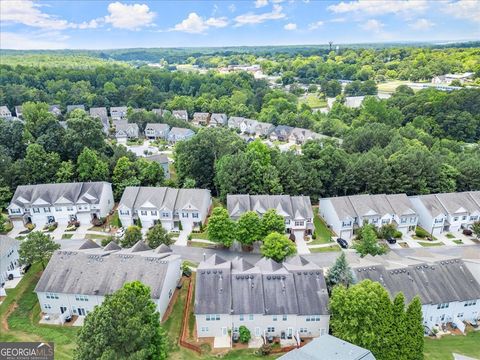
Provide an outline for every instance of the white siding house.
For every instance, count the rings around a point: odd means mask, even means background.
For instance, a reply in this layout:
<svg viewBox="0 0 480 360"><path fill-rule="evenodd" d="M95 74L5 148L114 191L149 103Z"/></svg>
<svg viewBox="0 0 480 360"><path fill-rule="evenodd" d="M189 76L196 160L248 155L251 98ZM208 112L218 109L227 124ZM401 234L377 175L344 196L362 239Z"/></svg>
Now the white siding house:
<svg viewBox="0 0 480 360"><path fill-rule="evenodd" d="M119 217L124 226L130 226L138 219L141 223L142 227L148 228L157 223L161 223L164 228L170 231L176 231L180 230L180 224L183 229L189 229L198 228L201 223L205 223L211 204L211 198L210 191L205 189L178 189L163 187L127 187L123 194L118 207Z"/></svg>
<svg viewBox="0 0 480 360"><path fill-rule="evenodd" d="M254 338L273 336L299 340L303 337L315 337L328 333L329 322L328 295L322 270L316 265L299 256L294 257L281 264L269 259L263 258L254 265L249 263L243 259L237 258L231 261L226 261L215 254L198 266L195 296L195 316L198 337L225 337L231 332L236 333L241 325L246 326Z"/></svg>
<svg viewBox="0 0 480 360"><path fill-rule="evenodd" d="M42 227L49 223L56 222L60 225L67 225L69 221L77 220L84 224L89 224L93 219L107 216L113 207L114 202L111 184L106 182L84 182L82 183L68 183L48 184L26 185L18 186L8 208L9 216L12 222L19 222L23 224L32 223L38 227Z"/></svg>
<svg viewBox="0 0 480 360"><path fill-rule="evenodd" d="M147 123L146 127L145 128L145 137L149 139L161 139L166 140L169 132L170 130L170 126L166 124L156 123Z"/></svg>
<svg viewBox="0 0 480 360"><path fill-rule="evenodd" d="M42 275L35 289L40 305L42 313L58 316L60 320L67 315L85 316L97 305L102 303L106 295L111 294L122 287L125 283L138 280L151 288L152 299L155 303L161 317L164 315L181 275L181 257L172 253L168 246L164 245L152 250L144 243L140 241L130 249L122 249L113 242L103 248L91 240L87 240L78 250L72 251L59 250L54 253Z"/></svg>
<svg viewBox="0 0 480 360"><path fill-rule="evenodd" d="M4 284L8 280L9 276L18 277L20 276L20 267L18 250L19 248L19 241L4 235L0 235L0 296L5 296Z"/></svg>

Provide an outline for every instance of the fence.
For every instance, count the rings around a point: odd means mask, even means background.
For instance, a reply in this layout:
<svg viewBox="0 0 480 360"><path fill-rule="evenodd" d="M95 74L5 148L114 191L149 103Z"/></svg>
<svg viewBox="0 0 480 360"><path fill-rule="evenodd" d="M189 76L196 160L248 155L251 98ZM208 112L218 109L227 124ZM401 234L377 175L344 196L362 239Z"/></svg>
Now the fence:
<svg viewBox="0 0 480 360"><path fill-rule="evenodd" d="M201 349L199 346L192 344L187 341L188 322L190 311L190 307L193 294L193 288L194 284L191 277L189 281L183 316L182 323L181 335L179 339L179 345L201 354Z"/></svg>

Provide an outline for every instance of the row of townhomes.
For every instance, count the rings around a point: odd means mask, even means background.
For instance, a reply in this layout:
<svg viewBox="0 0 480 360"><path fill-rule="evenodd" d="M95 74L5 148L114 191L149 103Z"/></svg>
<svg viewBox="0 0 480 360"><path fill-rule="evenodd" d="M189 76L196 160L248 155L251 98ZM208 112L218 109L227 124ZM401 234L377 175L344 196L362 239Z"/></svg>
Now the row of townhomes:
<svg viewBox="0 0 480 360"><path fill-rule="evenodd" d="M59 250L54 253L35 288L42 312L58 317L61 322L67 315L84 317L97 305L102 303L106 295L111 294L122 287L127 282L138 280L150 287L152 297L162 318L166 310L181 276L181 259L179 255L173 254L170 248L163 244L154 250L150 248L141 240L130 249L122 249L112 241L104 249L92 240L87 240L78 250L73 251Z"/></svg>
<svg viewBox="0 0 480 360"><path fill-rule="evenodd" d="M373 257L371 255L361 258L353 254L348 254L348 261L352 269L356 281L367 279L378 282L387 289L392 298L400 291L404 294L407 302L411 301L415 296L419 296L422 303L423 322L426 332L434 327L451 322L455 323L462 332L465 326L462 321L475 322L480 316L480 260L476 251L470 249L463 252L462 257L435 256L424 251L409 258L401 257L392 252L386 255Z"/></svg>
<svg viewBox="0 0 480 360"><path fill-rule="evenodd" d="M114 202L111 184L106 182L82 182L78 183L66 183L48 184L26 185L18 186L8 207L9 216L14 226L30 224L34 224L38 228L50 223L56 223L65 225L72 221L78 221L82 224L89 224L97 218L106 217L114 206Z"/></svg>
<svg viewBox="0 0 480 360"><path fill-rule="evenodd" d="M433 194L408 197L404 194L387 195L383 194L373 195L359 195L325 198L320 198L319 209L320 214L336 235L347 240L352 238L356 229L367 223L372 224L378 228L384 225L393 223L404 234L415 231L417 224L434 236L445 232L456 232L468 228L476 221L480 220L480 191L471 191L469 192Z"/></svg>
<svg viewBox="0 0 480 360"><path fill-rule="evenodd" d="M127 187L123 194L118 207L119 218L124 226L129 226L139 221L144 228L148 228L157 223L161 223L164 228L170 231L175 231L199 228L205 221L209 212L212 203L210 191L205 189L178 189L163 187Z"/></svg>
<svg viewBox="0 0 480 360"><path fill-rule="evenodd" d="M240 257L228 262L217 255L213 255L198 266L195 295L195 314L198 337L227 337L230 332L236 333L241 325L246 326L254 337L283 336L288 339L304 337L316 337L328 333L329 324L328 295L322 269L298 255L281 264L265 257L253 265Z"/></svg>
<svg viewBox="0 0 480 360"><path fill-rule="evenodd" d="M196 134L193 130L187 128L171 127L169 125L161 123L147 123L144 132L146 138L152 140L163 140L173 144L177 143L179 141L188 140ZM130 139L138 139L141 134L139 127L136 123L130 123L125 119L120 120L113 120L113 126L115 130L115 138L120 142L125 142Z"/></svg>
<svg viewBox="0 0 480 360"><path fill-rule="evenodd" d="M16 278L20 276L20 270L19 255L18 251L19 247L19 242L11 237L0 235L0 297L6 296L5 287L5 283L10 279Z"/></svg>
<svg viewBox="0 0 480 360"><path fill-rule="evenodd" d="M286 231L302 238L305 235L309 235L314 231L313 220L314 215L309 196L271 195L244 195L227 195L227 207L230 217L236 221L242 214L248 211L254 211L261 217L266 212L271 209L276 210L277 214L283 216L285 220Z"/></svg>

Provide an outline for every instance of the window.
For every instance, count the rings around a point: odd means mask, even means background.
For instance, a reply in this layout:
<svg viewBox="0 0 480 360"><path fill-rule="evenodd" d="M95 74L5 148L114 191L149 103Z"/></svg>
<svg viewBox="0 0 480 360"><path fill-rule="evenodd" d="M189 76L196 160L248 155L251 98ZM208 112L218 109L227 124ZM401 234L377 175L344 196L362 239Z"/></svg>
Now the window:
<svg viewBox="0 0 480 360"><path fill-rule="evenodd" d="M470 220L475 221L478 219L478 216L470 216Z"/></svg>
<svg viewBox="0 0 480 360"><path fill-rule="evenodd" d="M40 213L40 209L38 208L32 208L34 214L35 213Z"/></svg>
<svg viewBox="0 0 480 360"><path fill-rule="evenodd" d="M21 213L21 209L10 209L10 213L13 214L19 214Z"/></svg>
<svg viewBox="0 0 480 360"><path fill-rule="evenodd" d="M208 327L201 327L201 332L208 332L209 331Z"/></svg>
<svg viewBox="0 0 480 360"><path fill-rule="evenodd" d="M162 217L164 218L168 218L169 217L169 213L167 212L162 212Z"/></svg>
<svg viewBox="0 0 480 360"><path fill-rule="evenodd" d="M253 314L249 314L249 320L252 321L254 320L254 318Z"/></svg>
<svg viewBox="0 0 480 360"><path fill-rule="evenodd" d="M342 227L350 227L352 225L351 221L349 222L342 222Z"/></svg>
<svg viewBox="0 0 480 360"><path fill-rule="evenodd" d="M411 217L410 219L410 223L415 223L416 219L416 217Z"/></svg>
<svg viewBox="0 0 480 360"><path fill-rule="evenodd" d="M283 321L287 321L287 315L283 315L282 319Z"/></svg>
<svg viewBox="0 0 480 360"><path fill-rule="evenodd" d="M288 225L290 224L290 220L289 219L285 219L285 224Z"/></svg>
<svg viewBox="0 0 480 360"><path fill-rule="evenodd" d="M273 321L277 321L277 317L275 314L272 318Z"/></svg>
<svg viewBox="0 0 480 360"><path fill-rule="evenodd" d="M119 210L120 215L128 215L130 214L129 210Z"/></svg>
<svg viewBox="0 0 480 360"><path fill-rule="evenodd" d="M382 224L388 224L389 223L389 219L383 219L382 222Z"/></svg>
<svg viewBox="0 0 480 360"><path fill-rule="evenodd" d="M188 212L182 212L182 218L188 218Z"/></svg>
<svg viewBox="0 0 480 360"><path fill-rule="evenodd" d="M197 213L192 213L192 218L199 218L199 214Z"/></svg>
<svg viewBox="0 0 480 360"><path fill-rule="evenodd" d="M55 207L55 211L60 212L62 211L62 207Z"/></svg>
<svg viewBox="0 0 480 360"><path fill-rule="evenodd" d="M461 318L465 315L462 313L458 313L457 316L459 318Z"/></svg>
<svg viewBox="0 0 480 360"><path fill-rule="evenodd" d="M71 206L69 206L68 208L67 206L67 211L72 211L75 209Z"/></svg>
<svg viewBox="0 0 480 360"><path fill-rule="evenodd" d="M454 217L453 221L456 221L454 222L458 221L459 217L455 216L457 217Z"/></svg>
<svg viewBox="0 0 480 360"><path fill-rule="evenodd" d="M476 305L476 300L473 300L465 302L464 306L466 307L468 306L472 306Z"/></svg>
<svg viewBox="0 0 480 360"><path fill-rule="evenodd" d="M49 299L59 299L58 294L52 293L46 293L46 298Z"/></svg>
<svg viewBox="0 0 480 360"><path fill-rule="evenodd" d="M172 294L172 289L170 289L169 292L169 299L170 299L173 293Z"/></svg>
<svg viewBox="0 0 480 360"><path fill-rule="evenodd" d="M49 304L45 304L44 307L46 309L51 309L51 305Z"/></svg>
<svg viewBox="0 0 480 360"><path fill-rule="evenodd" d="M304 225L304 221L295 221L295 226L303 226Z"/></svg>
<svg viewBox="0 0 480 360"><path fill-rule="evenodd" d="M206 316L206 321L210 321L211 319L210 315L208 313Z"/></svg>
<svg viewBox="0 0 480 360"><path fill-rule="evenodd" d="M157 211L153 211L152 209L151 214L153 216L157 216Z"/></svg>
<svg viewBox="0 0 480 360"><path fill-rule="evenodd" d="M301 333L307 333L308 332L307 328L300 328L299 331Z"/></svg>
<svg viewBox="0 0 480 360"><path fill-rule="evenodd" d="M218 313L215 317L215 320L219 321L220 320L220 316Z"/></svg>
<svg viewBox="0 0 480 360"><path fill-rule="evenodd" d="M275 327L267 327L267 332L275 332Z"/></svg>
<svg viewBox="0 0 480 360"><path fill-rule="evenodd" d="M88 297L85 295L75 295L75 299L78 301L88 301Z"/></svg>
<svg viewBox="0 0 480 360"><path fill-rule="evenodd" d="M46 207L42 210L44 210L44 213L50 213L51 212L49 207Z"/></svg>
<svg viewBox="0 0 480 360"><path fill-rule="evenodd" d="M401 223L404 224L408 221L407 220L406 218L401 218Z"/></svg>
<svg viewBox="0 0 480 360"><path fill-rule="evenodd" d="M378 218L375 218L371 220L371 223L375 223L374 224L378 223Z"/></svg>
<svg viewBox="0 0 480 360"><path fill-rule="evenodd" d="M462 215L462 220L466 220L467 218L467 217L465 214L463 217Z"/></svg>
<svg viewBox="0 0 480 360"><path fill-rule="evenodd" d="M141 211L141 215L146 216L147 215L147 211L143 210Z"/></svg>
<svg viewBox="0 0 480 360"><path fill-rule="evenodd" d="M435 223L443 223L443 218L439 219L437 219L439 218L435 219Z"/></svg>
<svg viewBox="0 0 480 360"><path fill-rule="evenodd" d="M449 307L449 303L441 303L443 304L438 304L437 307L437 309L442 309L447 308Z"/></svg>
<svg viewBox="0 0 480 360"><path fill-rule="evenodd" d="M240 315L239 316L239 321L244 321L244 315L242 314Z"/></svg>

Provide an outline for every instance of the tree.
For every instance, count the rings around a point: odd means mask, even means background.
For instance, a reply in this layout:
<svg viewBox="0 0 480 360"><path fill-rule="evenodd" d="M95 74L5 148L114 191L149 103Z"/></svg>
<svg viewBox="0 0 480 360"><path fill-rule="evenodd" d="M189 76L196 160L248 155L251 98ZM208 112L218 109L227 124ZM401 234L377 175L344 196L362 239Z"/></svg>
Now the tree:
<svg viewBox="0 0 480 360"><path fill-rule="evenodd" d="M225 208L221 207L217 207L213 209L212 214L209 219L207 230L209 240L222 244L226 247L230 247L233 243L235 232L235 224L230 218L228 212Z"/></svg>
<svg viewBox="0 0 480 360"><path fill-rule="evenodd" d="M167 230L162 227L161 223L158 223L149 229L146 235L146 243L152 248L156 248L162 244L168 245L172 245L173 241L170 234L169 234Z"/></svg>
<svg viewBox="0 0 480 360"><path fill-rule="evenodd" d="M281 215L277 214L275 209L268 209L263 215L261 221L261 236L264 237L271 233L276 232L280 234L285 234L285 220Z"/></svg>
<svg viewBox="0 0 480 360"><path fill-rule="evenodd" d="M73 160L77 158L86 146L92 150L101 151L105 148L105 144L103 131L101 123L97 119L93 119L89 117L83 112L72 111L71 114L75 112L67 122L67 128L64 139L69 157Z"/></svg>
<svg viewBox="0 0 480 360"><path fill-rule="evenodd" d="M135 165L137 168L137 176L142 186L159 186L163 185L165 178L164 171L161 165L154 161L149 161L145 159L141 158L136 161Z"/></svg>
<svg viewBox="0 0 480 360"><path fill-rule="evenodd" d="M390 328L393 322L393 316L392 305L388 293L379 283L368 280L363 281L348 288L348 289L343 286L338 286L334 287L330 298L330 306L331 316L330 325L333 335L347 341L370 350L377 359L390 359L389 355L391 351L394 341L391 336Z"/></svg>
<svg viewBox="0 0 480 360"><path fill-rule="evenodd" d="M473 223L471 228L474 235L475 234L478 240L479 238L480 240L480 221L477 221Z"/></svg>
<svg viewBox="0 0 480 360"><path fill-rule="evenodd" d="M386 224L381 226L379 230L378 228L378 234L379 238L383 239L387 239L389 237L394 237L395 234L397 230L395 224L391 223L390 224Z"/></svg>
<svg viewBox="0 0 480 360"><path fill-rule="evenodd" d="M20 176L23 184L30 184L49 183L56 178L56 173L61 163L59 155L56 153L47 153L41 145L35 143L29 145L26 151L26 155L24 159L19 161L21 171Z"/></svg>
<svg viewBox="0 0 480 360"><path fill-rule="evenodd" d="M77 159L77 165L78 181L105 181L109 179L109 171L107 162L102 161L97 152L89 148L85 147L80 154Z"/></svg>
<svg viewBox="0 0 480 360"><path fill-rule="evenodd" d="M140 181L137 176L133 162L126 156L120 158L119 158L117 162L113 171L112 182L113 180L115 198L120 199L123 192L127 186L140 186Z"/></svg>
<svg viewBox="0 0 480 360"><path fill-rule="evenodd" d="M286 258L296 253L296 248L293 242L283 235L277 232L273 232L266 236L261 247L261 254L266 257L274 260L278 262L282 261Z"/></svg>
<svg viewBox="0 0 480 360"><path fill-rule="evenodd" d="M63 161L58 169L56 173L56 182L59 183L67 183L73 181L74 177L75 169L74 171L74 166L71 160L67 160L69 161Z"/></svg>
<svg viewBox="0 0 480 360"><path fill-rule="evenodd" d="M246 326L242 325L239 328L239 338L240 342L244 343L248 343L251 338L251 334L249 329Z"/></svg>
<svg viewBox="0 0 480 360"><path fill-rule="evenodd" d="M121 246L127 248L131 247L137 243L138 241L142 240L142 234L141 230L138 226L132 225L126 229L124 236L120 241Z"/></svg>
<svg viewBox="0 0 480 360"><path fill-rule="evenodd" d="M366 224L359 229L359 232L355 246L354 246L358 253L363 257L369 254L373 256L383 254L385 251L385 249L379 245L376 233L372 225Z"/></svg>
<svg viewBox="0 0 480 360"><path fill-rule="evenodd" d="M236 227L236 239L244 245L252 245L256 241L260 240L262 237L261 221L256 212L249 211L242 214L237 222Z"/></svg>
<svg viewBox="0 0 480 360"><path fill-rule="evenodd" d="M391 356L391 359L401 359L405 358L402 354L407 354L406 348L411 344L407 341L408 335L406 325L407 321L405 311L405 296L400 292L394 297L392 312L393 310L393 323L391 327L393 340L394 339Z"/></svg>
<svg viewBox="0 0 480 360"><path fill-rule="evenodd" d="M151 297L151 289L138 281L128 283L111 295L107 295L103 303L95 307L93 311L86 316L84 323L77 336L77 347L74 354L74 359L80 360L101 359L109 360L120 359L168 359L168 343L167 336L160 324L160 316Z"/></svg>
<svg viewBox="0 0 480 360"><path fill-rule="evenodd" d="M56 250L60 249L60 244L56 243L50 235L45 234L40 231L33 231L28 234L25 239L21 241L19 251L20 262L23 264L33 264L40 261L44 269L47 262L48 262L52 255Z"/></svg>
<svg viewBox="0 0 480 360"><path fill-rule="evenodd" d="M4 215L0 213L0 234L3 233L4 233L7 231L6 224L5 226L6 222L6 218L3 216Z"/></svg>
<svg viewBox="0 0 480 360"><path fill-rule="evenodd" d="M183 184L183 188L187 189L191 189L196 187L196 183L195 179L193 179L188 177L184 180Z"/></svg>
<svg viewBox="0 0 480 360"><path fill-rule="evenodd" d="M345 253L342 252L340 256L336 260L334 264L330 267L326 276L326 281L329 291L331 292L334 286L338 285L342 285L348 288L353 282L353 278L352 271L347 262L346 258Z"/></svg>
<svg viewBox="0 0 480 360"><path fill-rule="evenodd" d="M12 198L12 193L9 188L10 187L4 186L0 186L0 212L8 206L10 201Z"/></svg>
<svg viewBox="0 0 480 360"><path fill-rule="evenodd" d="M407 308L405 318L405 337L406 339L404 344L408 344L406 350L408 353L408 359L415 360L422 360L424 351L424 330L422 322L422 305L420 300L418 296L415 296L410 303Z"/></svg>

